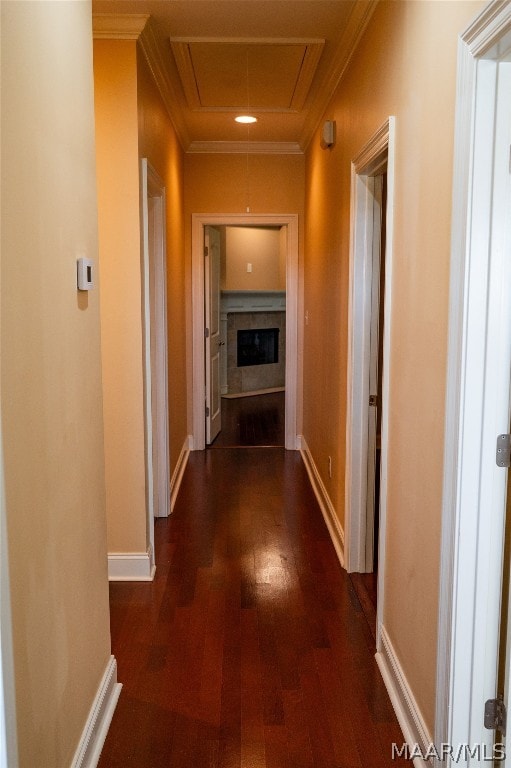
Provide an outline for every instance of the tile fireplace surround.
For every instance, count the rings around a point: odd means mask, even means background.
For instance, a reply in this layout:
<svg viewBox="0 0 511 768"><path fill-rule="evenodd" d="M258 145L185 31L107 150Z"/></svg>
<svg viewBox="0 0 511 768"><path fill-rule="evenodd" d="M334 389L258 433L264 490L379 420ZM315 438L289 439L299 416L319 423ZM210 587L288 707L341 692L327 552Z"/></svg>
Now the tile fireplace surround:
<svg viewBox="0 0 511 768"><path fill-rule="evenodd" d="M222 363L222 394L238 394L285 386L285 348L286 330L285 291L221 291L221 315L222 337L226 342L224 357ZM266 328L279 328L278 363L237 367L237 330L265 329Z"/></svg>

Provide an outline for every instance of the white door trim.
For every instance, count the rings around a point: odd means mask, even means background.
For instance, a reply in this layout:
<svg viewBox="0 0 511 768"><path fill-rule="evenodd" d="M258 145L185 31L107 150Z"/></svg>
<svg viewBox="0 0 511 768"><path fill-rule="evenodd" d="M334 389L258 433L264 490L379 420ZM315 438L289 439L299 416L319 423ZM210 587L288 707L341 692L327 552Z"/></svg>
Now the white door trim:
<svg viewBox="0 0 511 768"><path fill-rule="evenodd" d="M142 282L143 336L144 400L147 528L150 556L154 561L154 515L167 516L170 512L170 483L168 417L167 324L165 221L166 203L164 183L146 158L142 158L140 167L141 191ZM150 253L149 236L149 198L156 198L154 213L158 234L154 244L154 254ZM151 315L155 317L154 333L156 338L155 348L151 353ZM158 496L158 511L154 507L154 493L156 489ZM151 300L151 275L154 275L154 295ZM155 468L153 458L153 443L157 454L157 467ZM155 408L158 414L155 420Z"/></svg>
<svg viewBox="0 0 511 768"><path fill-rule="evenodd" d="M220 233L217 228L204 227L205 267L205 325L208 329L205 339L205 350L206 416L206 444L211 444L217 436L221 428L221 407L220 372L222 329L220 317L220 307L221 253Z"/></svg>
<svg viewBox="0 0 511 768"><path fill-rule="evenodd" d="M15 699L14 662L10 586L6 507L3 452L3 446L0 423L0 768L17 768L18 764L17 726L17 716Z"/></svg>
<svg viewBox="0 0 511 768"><path fill-rule="evenodd" d="M382 394L380 505L378 608L377 632L379 637L383 611L387 478L389 373L391 322L393 239L394 153L395 118L390 116L352 162L350 273L348 332L347 435L345 496L346 522L346 565L348 572L365 571L369 565L366 561L367 537L373 534L367 530L366 518L367 470L368 455L369 335L371 319L371 307L374 209L379 203L375 194L375 177L386 163L387 193L384 308Z"/></svg>
<svg viewBox="0 0 511 768"><path fill-rule="evenodd" d="M205 398L204 321L204 226L209 225L287 226L287 243L286 270L286 368L285 447L295 451L298 447L297 427L300 408L298 397L298 362L299 358L298 339L299 280L298 261L298 215L263 214L259 215L239 214L192 214L192 413L192 450L203 450L205 446L205 420L204 416Z"/></svg>
<svg viewBox="0 0 511 768"><path fill-rule="evenodd" d="M510 378L498 350L509 325L501 294L509 252L504 258L492 241L494 209L491 204L495 140L496 76L497 60L505 47L511 47L511 2L495 0L486 7L459 39L451 252L451 274L447 376L443 497L435 739L435 744L486 744L491 751L494 734L483 727L484 700L494 696L498 644L494 622L500 599L501 565L493 539L502 523L506 475L495 468L495 442L498 433L508 431L509 392L502 392Z"/></svg>

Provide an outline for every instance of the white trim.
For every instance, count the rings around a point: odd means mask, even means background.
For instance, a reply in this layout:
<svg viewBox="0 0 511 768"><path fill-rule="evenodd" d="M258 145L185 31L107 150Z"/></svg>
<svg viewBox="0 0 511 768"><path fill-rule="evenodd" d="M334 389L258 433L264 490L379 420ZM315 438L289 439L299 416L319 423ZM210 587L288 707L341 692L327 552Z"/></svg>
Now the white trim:
<svg viewBox="0 0 511 768"><path fill-rule="evenodd" d="M174 83L169 71L168 64L161 46L156 22L150 17L139 36L139 44L160 94L181 146L185 149L190 142L187 128L180 105L181 99L178 88Z"/></svg>
<svg viewBox="0 0 511 768"><path fill-rule="evenodd" d="M218 106L203 106L199 94L202 85L198 80L193 59L192 44L199 44L207 46L222 44L239 44L249 47L253 45L280 46L290 45L304 47L302 55L294 77L294 90L289 105L280 109L273 107L258 107L258 113L273 112L297 112L301 111L310 88L325 42L322 38L292 38L286 37L280 38L262 37L258 38L246 37L175 37L171 36L170 43L188 107L195 112L236 112L243 108L242 104L235 106L220 103Z"/></svg>
<svg viewBox="0 0 511 768"><path fill-rule="evenodd" d="M417 744L421 753L425 755L433 743L421 712L414 697L411 689L385 628L383 625L380 629L380 648L375 657L386 687L405 740L412 750ZM416 756L413 761L415 768L430 768L431 763Z"/></svg>
<svg viewBox="0 0 511 768"><path fill-rule="evenodd" d="M166 238L165 233L166 199L164 182L145 157L140 162L140 204L141 234L143 336L144 412L147 529L150 548L154 551L154 517L168 517L170 511L168 490L170 469L169 464L168 363L166 269ZM152 220L154 227L152 248L149 228Z"/></svg>
<svg viewBox="0 0 511 768"><path fill-rule="evenodd" d="M298 214L262 214L258 215L242 214L192 214L192 221L192 420L193 450L203 450L205 446L205 419L204 414L205 392L204 326L204 226L209 225L250 225L287 226L286 285L286 376L285 385L286 393L285 416L285 447L290 450L297 450L297 427L301 410L298 392L299 350L299 340L298 318L304 315L298 310L302 300L299 294L298 233Z"/></svg>
<svg viewBox="0 0 511 768"><path fill-rule="evenodd" d="M141 34L150 16L147 14L129 14L107 13L93 13L92 17L93 31L93 39L137 40Z"/></svg>
<svg viewBox="0 0 511 768"><path fill-rule="evenodd" d="M451 249L451 275L447 375L437 671L435 743L482 743L491 748L493 733L483 728L484 699L495 697L498 640L495 616L500 598L501 562L496 554L495 539L500 537L505 493L505 473L499 473L494 463L496 435L508 431L509 392L501 392L509 383L509 367L505 371L507 354L497 351L509 326L508 312L501 303L501 287L509 283L493 228L499 219L492 211L491 197L496 212L505 196L494 191L493 162L496 137L496 113L497 62L511 38L511 1L489 3L460 38L459 42Z"/></svg>
<svg viewBox="0 0 511 768"><path fill-rule="evenodd" d="M339 561L342 567L344 567L344 554L345 550L344 535L343 529L339 521L334 507L322 480L306 441L302 434L297 441L301 455L315 495L319 505L326 524Z"/></svg>
<svg viewBox="0 0 511 768"><path fill-rule="evenodd" d="M390 358L393 254L395 118L390 116L358 154L352 165L352 200L351 221L348 353L345 499L346 555L347 571L365 571L369 565L366 561L367 537L373 533L368 532L366 522L368 401L369 371L369 328L371 309L372 229L374 198L368 177L382 172L382 163L386 163L387 185L385 264L382 395L380 490L378 560L377 648L379 645L379 628L383 622L387 486L388 432L390 377L389 364Z"/></svg>
<svg viewBox="0 0 511 768"><path fill-rule="evenodd" d="M298 154L303 155L304 153L299 144L295 142L271 142L225 141L192 141L186 151L187 153L230 154L264 154L268 155L279 154Z"/></svg>
<svg viewBox="0 0 511 768"><path fill-rule="evenodd" d="M18 758L16 704L14 673L14 662L9 564L5 486L3 451L3 445L0 421L0 767L5 768L17 768L19 763Z"/></svg>
<svg viewBox="0 0 511 768"><path fill-rule="evenodd" d="M330 102L350 63L352 58L377 6L378 0L361 0L353 5L351 12L344 26L343 34L337 46L327 75L320 84L314 100L314 104L306 115L300 138L300 144L305 151L321 121Z"/></svg>
<svg viewBox="0 0 511 768"><path fill-rule="evenodd" d="M108 553L108 575L109 581L153 581L155 571L154 554L152 548L148 548L147 552L113 553Z"/></svg>
<svg viewBox="0 0 511 768"><path fill-rule="evenodd" d="M90 711L78 746L69 768L96 768L118 700L122 686L117 680L117 665L114 655L110 657Z"/></svg>
<svg viewBox="0 0 511 768"><path fill-rule="evenodd" d="M190 450L190 436L187 436L184 443L170 481L170 512L172 513L181 485L182 480L189 456Z"/></svg>

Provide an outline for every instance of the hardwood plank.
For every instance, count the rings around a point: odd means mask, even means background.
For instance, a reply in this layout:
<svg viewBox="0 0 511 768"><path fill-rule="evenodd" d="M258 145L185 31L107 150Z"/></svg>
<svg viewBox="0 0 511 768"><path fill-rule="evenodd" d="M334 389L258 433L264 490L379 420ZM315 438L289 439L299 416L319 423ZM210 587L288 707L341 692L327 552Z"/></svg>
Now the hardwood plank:
<svg viewBox="0 0 511 768"><path fill-rule="evenodd" d="M222 416L222 426L221 431L211 447L216 448L250 446L284 446L285 438L285 392L277 392L232 399L222 398L221 402Z"/></svg>
<svg viewBox="0 0 511 768"><path fill-rule="evenodd" d="M98 766L104 768L131 765L141 768L370 768L411 767L406 760L391 761L391 743L403 740L374 657L374 638L352 582L339 564L299 454L278 448L244 447L192 453L172 517L155 523L156 576L153 584L111 584L112 650L118 660L119 678L124 686Z"/></svg>

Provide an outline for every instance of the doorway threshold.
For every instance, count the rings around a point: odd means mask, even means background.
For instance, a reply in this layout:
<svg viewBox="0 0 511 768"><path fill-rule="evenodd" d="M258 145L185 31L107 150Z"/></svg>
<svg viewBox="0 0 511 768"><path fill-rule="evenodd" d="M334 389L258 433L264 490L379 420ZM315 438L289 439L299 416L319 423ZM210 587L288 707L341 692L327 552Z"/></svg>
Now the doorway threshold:
<svg viewBox="0 0 511 768"><path fill-rule="evenodd" d="M285 387L276 387L272 388L267 388L263 389L244 392L227 394L221 394L222 399L236 399L246 397L250 397L281 392L285 392Z"/></svg>

